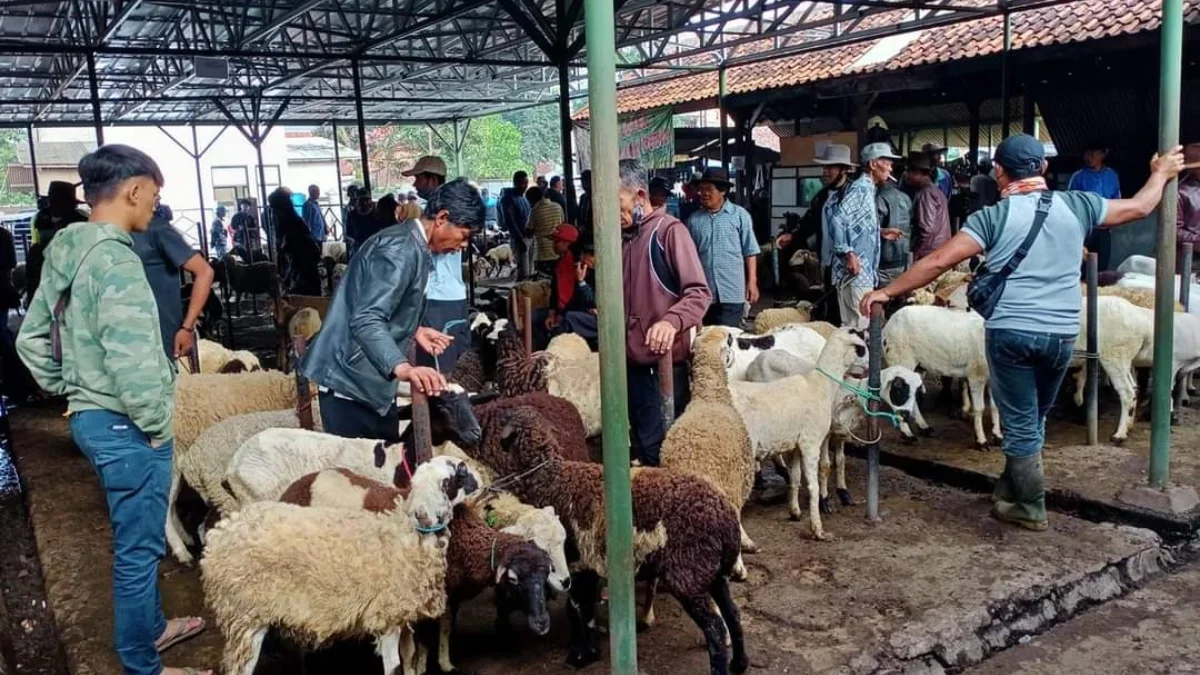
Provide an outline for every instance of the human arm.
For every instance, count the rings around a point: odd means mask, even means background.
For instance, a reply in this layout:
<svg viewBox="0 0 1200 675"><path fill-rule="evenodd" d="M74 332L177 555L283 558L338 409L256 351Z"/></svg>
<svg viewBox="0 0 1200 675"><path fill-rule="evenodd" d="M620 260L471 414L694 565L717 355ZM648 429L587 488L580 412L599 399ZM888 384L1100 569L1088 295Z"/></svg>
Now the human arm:
<svg viewBox="0 0 1200 675"><path fill-rule="evenodd" d="M758 277L758 257L761 251L755 238L751 216L747 210L739 208L739 234L747 271L746 292L746 300L753 305L759 300Z"/></svg>
<svg viewBox="0 0 1200 675"><path fill-rule="evenodd" d="M1116 227L1148 216L1160 203L1165 185L1179 174L1184 164L1182 146L1177 146L1161 157L1157 153L1151 161L1151 174L1145 185L1132 198L1107 200L1107 208L1099 225L1105 228Z"/></svg>
<svg viewBox="0 0 1200 675"><path fill-rule="evenodd" d="M158 447L172 438L171 418L172 396L168 378L163 377L160 360L147 356L147 348L158 344L161 340L154 299L139 260L117 262L104 271L98 283L96 321L97 335L103 354L103 367L112 379L115 392L130 419L150 440L153 447Z"/></svg>
<svg viewBox="0 0 1200 675"><path fill-rule="evenodd" d="M982 252L983 248L978 241L964 230L955 235L947 243L930 254L916 261L912 268L902 274L884 288L873 292L864 297L860 306L860 312L865 316L869 316L872 304L883 303L926 285L959 263Z"/></svg>
<svg viewBox="0 0 1200 675"><path fill-rule="evenodd" d="M395 376L398 366L407 363L407 356L392 337L389 328L390 321L408 289L415 281L417 274L416 261L409 260L412 256L399 255L385 246L372 246L360 251L359 255L369 255L361 264L366 274L346 290L350 320L349 324L351 338L357 343L372 366L384 377Z"/></svg>
<svg viewBox="0 0 1200 675"><path fill-rule="evenodd" d="M194 280L189 301L182 324L176 333L174 339L174 353L176 357L183 357L195 344L195 330L196 324L207 303L214 277L214 271L201 254L195 253L183 264L183 269L192 273Z"/></svg>
<svg viewBox="0 0 1200 675"><path fill-rule="evenodd" d="M58 395L65 393L61 364L54 362L51 341L52 302L57 302L57 298L47 298L48 285L40 285L27 309L26 315L20 326L16 341L16 349L20 357L40 387L49 394Z"/></svg>

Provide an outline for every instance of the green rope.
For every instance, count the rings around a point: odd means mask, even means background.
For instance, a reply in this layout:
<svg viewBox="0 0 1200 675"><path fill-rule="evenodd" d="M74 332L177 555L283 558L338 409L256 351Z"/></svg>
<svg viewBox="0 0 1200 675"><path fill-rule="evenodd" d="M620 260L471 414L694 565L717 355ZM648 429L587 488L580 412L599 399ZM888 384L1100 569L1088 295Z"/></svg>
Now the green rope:
<svg viewBox="0 0 1200 675"><path fill-rule="evenodd" d="M494 537L491 544L490 561L490 568L493 573L496 569L495 558L496 548L496 544L498 537Z"/></svg>
<svg viewBox="0 0 1200 675"><path fill-rule="evenodd" d="M869 402L874 401L885 405L889 404L878 395L878 390L873 390L857 387L846 382L842 379L834 376L818 366L816 370L842 388L856 395L864 413L868 416L888 420L894 428L899 428L901 424L901 417L895 413L883 412L874 412L869 409Z"/></svg>

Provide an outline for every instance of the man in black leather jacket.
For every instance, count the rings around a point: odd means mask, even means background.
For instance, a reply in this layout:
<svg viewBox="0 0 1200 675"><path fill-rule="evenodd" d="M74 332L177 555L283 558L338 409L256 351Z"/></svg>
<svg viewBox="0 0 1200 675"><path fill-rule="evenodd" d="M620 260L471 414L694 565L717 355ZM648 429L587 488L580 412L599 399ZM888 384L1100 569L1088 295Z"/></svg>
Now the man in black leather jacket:
<svg viewBox="0 0 1200 675"><path fill-rule="evenodd" d="M442 375L433 369L409 363L412 340L429 353L441 354L453 338L419 324L425 305L425 290L431 265L431 254L465 249L472 233L484 228L485 207L477 190L461 178L444 185L430 196L421 219L391 225L364 243L352 259L329 307L323 326L299 365L300 372L318 384L324 431L340 436L381 439L391 442L399 441L396 396L397 382L406 381L416 390L431 396L438 396L447 384Z"/></svg>

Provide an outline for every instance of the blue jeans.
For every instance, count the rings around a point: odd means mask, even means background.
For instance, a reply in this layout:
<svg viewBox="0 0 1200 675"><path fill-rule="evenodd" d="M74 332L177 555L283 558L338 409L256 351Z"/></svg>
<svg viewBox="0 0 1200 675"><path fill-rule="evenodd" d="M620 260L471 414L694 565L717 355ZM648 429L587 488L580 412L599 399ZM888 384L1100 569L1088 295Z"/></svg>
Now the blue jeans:
<svg viewBox="0 0 1200 675"><path fill-rule="evenodd" d="M154 642L167 628L157 584L158 565L165 552L165 524L172 471L173 444L152 448L146 435L126 416L105 410L88 410L71 414L70 423L73 440L88 458L99 477L106 494L112 534L115 646L126 675L158 675L163 668Z"/></svg>
<svg viewBox="0 0 1200 675"><path fill-rule="evenodd" d="M998 409L1003 435L1002 449L1006 456L1025 457L1040 453L1045 439L1045 418L1056 397L1069 365L1075 344L1075 336L1070 336L1003 329L987 329L986 334L986 352L990 373L990 385L994 404Z"/></svg>
<svg viewBox="0 0 1200 675"><path fill-rule="evenodd" d="M741 324L741 320L744 308L744 303L712 303L706 313L703 320L703 325L715 325L739 328Z"/></svg>

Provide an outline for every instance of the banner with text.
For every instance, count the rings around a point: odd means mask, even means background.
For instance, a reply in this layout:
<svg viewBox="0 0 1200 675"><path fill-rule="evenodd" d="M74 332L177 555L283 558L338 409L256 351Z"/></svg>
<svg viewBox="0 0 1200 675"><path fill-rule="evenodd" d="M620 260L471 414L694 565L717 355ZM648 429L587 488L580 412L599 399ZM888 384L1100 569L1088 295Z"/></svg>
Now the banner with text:
<svg viewBox="0 0 1200 675"><path fill-rule="evenodd" d="M619 116L619 137L618 159L637 158L649 169L670 169L675 167L674 150L673 108L668 106L645 112L629 113ZM582 169L590 169L590 126L587 121L574 122L574 137L576 154Z"/></svg>

